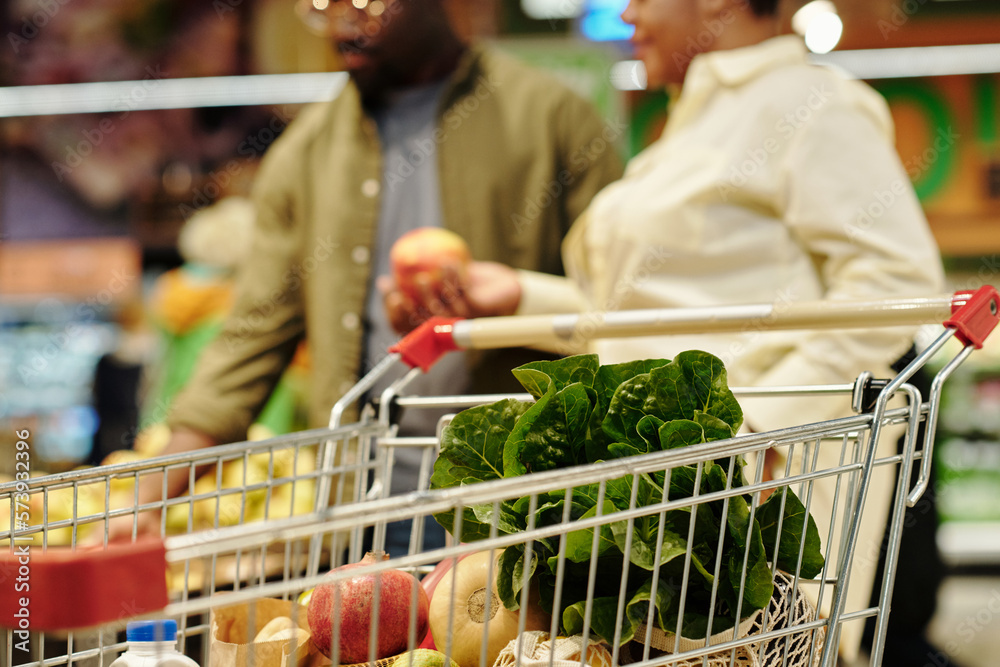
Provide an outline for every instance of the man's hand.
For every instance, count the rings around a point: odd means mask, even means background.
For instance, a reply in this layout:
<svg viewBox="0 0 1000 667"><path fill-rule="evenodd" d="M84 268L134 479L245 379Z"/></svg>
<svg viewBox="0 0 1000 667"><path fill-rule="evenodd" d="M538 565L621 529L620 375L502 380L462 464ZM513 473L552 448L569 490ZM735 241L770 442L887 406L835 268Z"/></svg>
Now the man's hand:
<svg viewBox="0 0 1000 667"><path fill-rule="evenodd" d="M433 316L469 318L514 315L521 300L521 289L516 270L502 263L473 261L466 268L463 279L456 268L445 267L445 278L440 287L435 287L428 281L416 280L417 294L409 294L402 292L391 276L379 276L376 284L383 297L383 301L390 322L396 331L403 335Z"/></svg>
<svg viewBox="0 0 1000 667"><path fill-rule="evenodd" d="M132 539L134 527L137 536L158 533L161 522L161 509L155 509L116 517L107 522L107 541L127 541ZM173 432L167 445L160 455L184 453L213 446L218 443L206 435L195 431L182 429ZM159 472L139 476L137 502L138 506L153 503L162 504L164 500L164 475ZM181 495L187 488L190 473L188 467L181 467L167 471L166 478L166 498L171 498ZM105 540L105 532L102 526L84 542L87 544L103 544Z"/></svg>

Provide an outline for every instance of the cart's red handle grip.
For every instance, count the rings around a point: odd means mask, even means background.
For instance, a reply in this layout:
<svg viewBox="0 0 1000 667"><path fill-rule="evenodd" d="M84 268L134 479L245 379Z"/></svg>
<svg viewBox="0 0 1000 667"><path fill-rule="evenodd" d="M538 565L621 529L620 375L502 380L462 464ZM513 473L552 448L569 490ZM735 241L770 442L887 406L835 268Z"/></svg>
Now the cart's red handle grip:
<svg viewBox="0 0 1000 667"><path fill-rule="evenodd" d="M446 353L459 349L452 336L453 324L462 318L432 317L408 334L396 344L389 348L389 353L399 353L403 361L411 367L420 367L425 373Z"/></svg>
<svg viewBox="0 0 1000 667"><path fill-rule="evenodd" d="M141 538L134 543L112 543L103 548L50 548L44 551L40 547L21 541L15 536L15 547L0 550L0 581L5 590L0 597L0 626L14 629L16 642L19 632L66 630L89 627L163 609L168 603L166 550L163 541L156 537Z"/></svg>
<svg viewBox="0 0 1000 667"><path fill-rule="evenodd" d="M952 304L952 317L944 322L944 326L955 329L955 336L966 345L972 345L981 350L986 339L1000 321L1000 294L994 286L984 285L974 292L955 292Z"/></svg>

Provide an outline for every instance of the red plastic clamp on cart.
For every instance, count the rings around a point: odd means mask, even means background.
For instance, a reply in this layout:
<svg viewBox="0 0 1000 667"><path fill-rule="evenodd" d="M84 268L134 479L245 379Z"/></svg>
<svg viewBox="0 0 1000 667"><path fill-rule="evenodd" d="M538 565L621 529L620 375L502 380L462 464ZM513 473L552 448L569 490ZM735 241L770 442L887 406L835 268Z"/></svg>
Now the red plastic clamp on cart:
<svg viewBox="0 0 1000 667"><path fill-rule="evenodd" d="M987 337L997 325L1000 315L998 311L1000 307L1000 293L992 286L986 285L973 292L956 292L953 298L952 307L952 317L944 322L944 326L955 329L955 335L965 345L972 345L977 349L981 349Z"/></svg>
<svg viewBox="0 0 1000 667"><path fill-rule="evenodd" d="M432 317L412 331L395 345L389 348L389 353L399 353L403 361L412 368L417 367L426 372L445 354L459 349L452 336L453 325L462 318L455 318Z"/></svg>
<svg viewBox="0 0 1000 667"><path fill-rule="evenodd" d="M106 548L94 547L75 549L33 547L14 535L15 547L0 552L0 581L5 582L6 592L0 598L0 625L19 631L51 631L89 627L163 609L169 602L166 574L165 544L157 537L141 538L134 543L110 543Z"/></svg>

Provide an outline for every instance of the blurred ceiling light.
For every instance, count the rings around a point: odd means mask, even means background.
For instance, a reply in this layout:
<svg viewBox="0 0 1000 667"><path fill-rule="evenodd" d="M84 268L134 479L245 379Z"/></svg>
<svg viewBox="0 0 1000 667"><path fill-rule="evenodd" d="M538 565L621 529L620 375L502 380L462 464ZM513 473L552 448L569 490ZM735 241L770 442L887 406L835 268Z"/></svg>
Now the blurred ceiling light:
<svg viewBox="0 0 1000 667"><path fill-rule="evenodd" d="M313 0L313 6L318 10L325 10L329 5L329 0Z"/></svg>
<svg viewBox="0 0 1000 667"><path fill-rule="evenodd" d="M834 49L839 42L843 33L843 24L833 3L829 0L813 0L802 7L793 15L792 22L793 30L804 37L807 48L813 53L822 54L828 53Z"/></svg>
<svg viewBox="0 0 1000 667"><path fill-rule="evenodd" d="M178 160L167 165L162 174L162 181L164 189L168 194L178 197L182 197L189 191L193 181L193 175L191 167Z"/></svg>
<svg viewBox="0 0 1000 667"><path fill-rule="evenodd" d="M584 0L521 0L521 8L528 17L538 20L555 19L567 19L579 17L583 13Z"/></svg>
<svg viewBox="0 0 1000 667"><path fill-rule="evenodd" d="M641 60L626 60L614 64L610 70L610 81L613 87L621 91L645 90L647 86L647 76L644 64Z"/></svg>

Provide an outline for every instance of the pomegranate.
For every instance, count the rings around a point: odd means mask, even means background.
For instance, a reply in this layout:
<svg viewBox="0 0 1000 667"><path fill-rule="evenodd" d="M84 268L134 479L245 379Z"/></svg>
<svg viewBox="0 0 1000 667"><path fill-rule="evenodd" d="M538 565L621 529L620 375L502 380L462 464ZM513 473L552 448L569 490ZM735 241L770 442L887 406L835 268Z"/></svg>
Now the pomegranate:
<svg viewBox="0 0 1000 667"><path fill-rule="evenodd" d="M329 656L334 645L333 634L339 628L339 660L341 664L365 662L369 659L370 633L372 629L372 613L378 579L378 616L375 628L377 635L375 659L381 659L396 655L407 649L410 630L410 617L412 594L417 593L416 640L418 644L427 632L429 600L424 590L411 574L396 569L375 573L360 572L349 578L320 583L313 591L308 607L308 619L313 642L322 653ZM384 552L369 552L360 562L339 567L331 572L341 573L388 559Z"/></svg>

